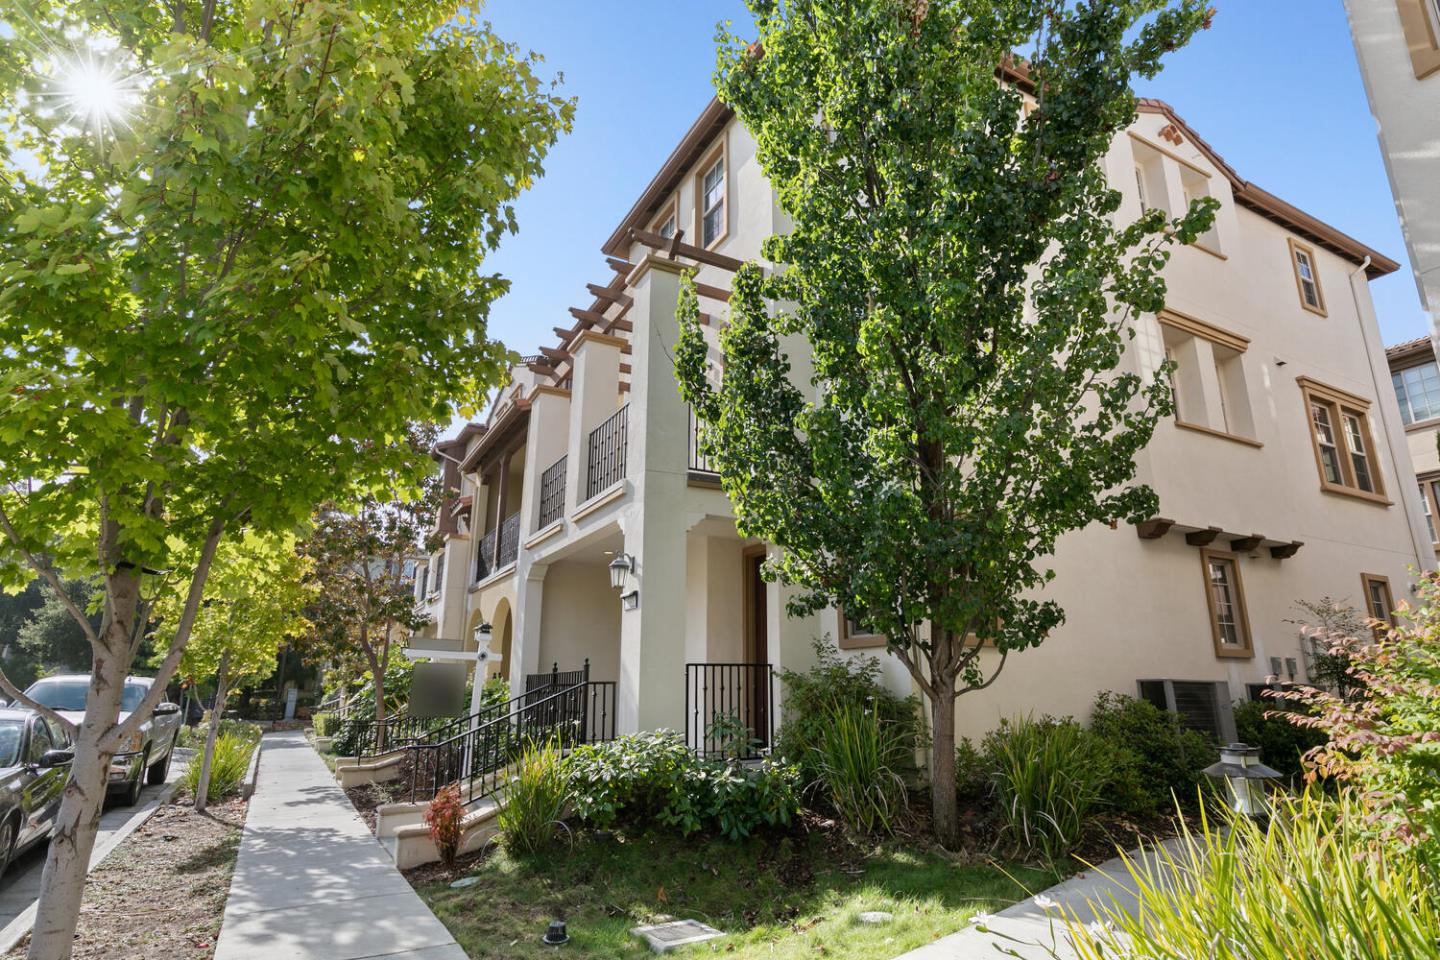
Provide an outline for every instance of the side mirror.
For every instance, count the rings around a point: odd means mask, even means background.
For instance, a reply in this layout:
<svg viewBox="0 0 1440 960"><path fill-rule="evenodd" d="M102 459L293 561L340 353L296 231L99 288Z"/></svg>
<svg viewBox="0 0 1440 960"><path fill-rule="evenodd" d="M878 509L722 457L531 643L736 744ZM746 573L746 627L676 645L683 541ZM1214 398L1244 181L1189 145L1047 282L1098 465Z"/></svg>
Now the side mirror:
<svg viewBox="0 0 1440 960"><path fill-rule="evenodd" d="M73 751L52 749L44 753L38 761L38 766L42 768L53 768L71 763L73 759Z"/></svg>
<svg viewBox="0 0 1440 960"><path fill-rule="evenodd" d="M180 713L181 707L177 704L170 702L162 702L154 708L153 715L160 716L174 715Z"/></svg>

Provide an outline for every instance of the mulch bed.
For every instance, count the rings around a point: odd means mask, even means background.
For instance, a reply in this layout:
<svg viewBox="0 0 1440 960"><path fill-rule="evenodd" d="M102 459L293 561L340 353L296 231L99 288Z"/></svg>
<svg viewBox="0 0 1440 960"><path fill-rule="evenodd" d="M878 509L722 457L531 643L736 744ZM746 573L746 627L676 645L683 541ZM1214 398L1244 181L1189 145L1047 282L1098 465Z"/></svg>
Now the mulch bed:
<svg viewBox="0 0 1440 960"><path fill-rule="evenodd" d="M246 804L237 799L211 805L206 814L197 814L189 803L164 805L132 835L124 840L87 879L73 956L77 960L200 960L213 957L244 823ZM28 938L13 952L4 959L23 958Z"/></svg>

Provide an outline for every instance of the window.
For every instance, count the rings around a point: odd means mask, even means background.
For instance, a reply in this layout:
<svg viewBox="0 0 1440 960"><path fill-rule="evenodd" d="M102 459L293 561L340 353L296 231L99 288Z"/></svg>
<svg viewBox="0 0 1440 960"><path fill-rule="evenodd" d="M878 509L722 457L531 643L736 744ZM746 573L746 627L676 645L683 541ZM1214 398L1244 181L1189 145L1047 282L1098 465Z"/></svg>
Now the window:
<svg viewBox="0 0 1440 960"><path fill-rule="evenodd" d="M1150 206L1147 197L1147 192L1144 168L1138 164L1134 168L1136 179L1138 200L1142 213L1149 212Z"/></svg>
<svg viewBox="0 0 1440 960"><path fill-rule="evenodd" d="M53 746L49 730L41 718L36 717L32 722L31 729L31 736L27 753L27 761L31 763L38 763L41 759Z"/></svg>
<svg viewBox="0 0 1440 960"><path fill-rule="evenodd" d="M1181 183L1187 213L1192 203L1210 196L1209 178L1207 174L1200 170L1187 164L1180 164ZM1194 246L1206 252L1214 254L1223 258L1217 226L1213 221L1211 225L1195 242Z"/></svg>
<svg viewBox="0 0 1440 960"><path fill-rule="evenodd" d="M1315 455L1324 490L1352 495L1387 503L1379 470L1373 454L1374 446L1367 415L1369 401L1324 385L1302 376L1300 382L1310 424Z"/></svg>
<svg viewBox="0 0 1440 960"><path fill-rule="evenodd" d="M876 633L871 627L848 616L842 609L839 611L840 633L839 645L840 649L855 649L881 647L886 645L886 638L881 634Z"/></svg>
<svg viewBox="0 0 1440 960"><path fill-rule="evenodd" d="M1419 488L1423 514L1427 527L1431 542L1440 545L1440 536L1437 536L1436 516L1440 514L1440 481L1432 476L1419 480Z"/></svg>
<svg viewBox="0 0 1440 960"><path fill-rule="evenodd" d="M1243 359L1249 340L1189 316L1167 309L1157 316L1167 359L1172 363L1170 383L1176 406L1177 426L1260 446L1254 438L1254 425Z"/></svg>
<svg viewBox="0 0 1440 960"><path fill-rule="evenodd" d="M697 216L699 220L699 234L702 246L708 248L719 242L726 235L728 223L727 203L728 195L726 162L727 158L723 143L720 150L702 169L697 185Z"/></svg>
<svg viewBox="0 0 1440 960"><path fill-rule="evenodd" d="M1397 7L1414 74L1417 79L1423 79L1440 71L1440 3L1435 0L1396 0Z"/></svg>
<svg viewBox="0 0 1440 960"><path fill-rule="evenodd" d="M1168 200L1164 166L1165 154L1153 144L1132 133L1131 142L1137 193L1140 208L1143 213L1155 208L1168 213L1170 208Z"/></svg>
<svg viewBox="0 0 1440 960"><path fill-rule="evenodd" d="M1250 658L1253 654L1237 559L1235 554L1223 551L1201 550L1205 573L1207 596L1215 653L1220 657Z"/></svg>
<svg viewBox="0 0 1440 960"><path fill-rule="evenodd" d="M653 232L666 239L670 239L675 235L677 227L676 203L672 200L653 223Z"/></svg>
<svg viewBox="0 0 1440 960"><path fill-rule="evenodd" d="M1288 241L1298 291L1302 307L1307 310L1322 316L1327 315L1314 252L1311 248L1292 239Z"/></svg>
<svg viewBox="0 0 1440 960"><path fill-rule="evenodd" d="M1362 573L1361 577L1366 613L1371 619L1394 625L1394 604L1388 579L1380 575ZM1382 635L1378 628L1375 632L1377 639Z"/></svg>
<svg viewBox="0 0 1440 960"><path fill-rule="evenodd" d="M1434 360L1392 372L1392 380L1404 423L1408 425L1433 419L1440 418L1440 373Z"/></svg>

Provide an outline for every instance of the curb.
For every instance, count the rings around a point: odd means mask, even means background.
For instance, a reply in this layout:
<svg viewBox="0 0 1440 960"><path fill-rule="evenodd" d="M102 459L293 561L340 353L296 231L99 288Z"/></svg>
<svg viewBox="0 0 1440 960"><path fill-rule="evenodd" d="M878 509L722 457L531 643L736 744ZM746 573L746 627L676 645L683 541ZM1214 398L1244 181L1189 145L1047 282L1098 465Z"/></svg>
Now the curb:
<svg viewBox="0 0 1440 960"><path fill-rule="evenodd" d="M109 837L95 846L92 850L87 876L92 872L126 839L162 806L170 802L181 783L177 777L164 786L159 793L138 810L118 829ZM18 915L0 931L0 954L8 953L32 930L38 910L38 899Z"/></svg>
<svg viewBox="0 0 1440 960"><path fill-rule="evenodd" d="M241 798L247 801L251 798L257 786L259 766L264 742L263 735L253 749L251 758L241 789Z"/></svg>

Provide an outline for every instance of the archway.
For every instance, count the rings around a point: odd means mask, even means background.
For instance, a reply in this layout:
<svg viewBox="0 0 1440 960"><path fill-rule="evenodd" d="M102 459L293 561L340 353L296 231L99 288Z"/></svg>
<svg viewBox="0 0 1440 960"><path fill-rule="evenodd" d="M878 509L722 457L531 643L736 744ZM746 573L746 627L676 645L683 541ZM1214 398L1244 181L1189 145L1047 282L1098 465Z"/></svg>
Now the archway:
<svg viewBox="0 0 1440 960"><path fill-rule="evenodd" d="M498 603L491 617L492 635L492 647L499 655L499 662L492 661L487 670L487 679L495 677L508 677L511 663L513 620L508 599L502 598Z"/></svg>

